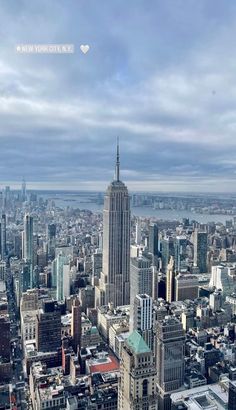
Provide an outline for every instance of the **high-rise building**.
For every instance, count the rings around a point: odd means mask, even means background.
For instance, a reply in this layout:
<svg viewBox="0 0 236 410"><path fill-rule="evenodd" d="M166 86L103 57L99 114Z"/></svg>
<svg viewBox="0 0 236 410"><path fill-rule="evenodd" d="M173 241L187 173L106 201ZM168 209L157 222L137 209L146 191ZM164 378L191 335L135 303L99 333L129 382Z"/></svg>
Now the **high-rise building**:
<svg viewBox="0 0 236 410"><path fill-rule="evenodd" d="M3 192L3 209L6 210L9 208L10 204L11 195L10 186L6 186Z"/></svg>
<svg viewBox="0 0 236 410"><path fill-rule="evenodd" d="M154 264L158 263L157 262L159 251L159 246L158 229L157 224L153 223L149 225L149 230L148 243L148 247L149 251L152 255Z"/></svg>
<svg viewBox="0 0 236 410"><path fill-rule="evenodd" d="M10 355L11 351L10 344L11 335L10 328L10 321L8 316L7 315L4 315L0 316L0 335L1 333L0 342L0 357L8 361L10 360Z"/></svg>
<svg viewBox="0 0 236 410"><path fill-rule="evenodd" d="M207 266L207 232L199 232L198 229L195 229L194 234L194 265L198 267L200 273L205 273L208 271Z"/></svg>
<svg viewBox="0 0 236 410"><path fill-rule="evenodd" d="M55 239L56 235L56 224L52 223L53 224L48 224L47 227L47 241L51 241L51 240Z"/></svg>
<svg viewBox="0 0 236 410"><path fill-rule="evenodd" d="M56 262L56 280L57 296L57 300L60 301L64 300L68 296L68 283L70 278L69 277L69 260L67 256L60 255L59 254L55 260Z"/></svg>
<svg viewBox="0 0 236 410"><path fill-rule="evenodd" d="M139 218L137 218L135 230L135 243L138 245L140 245L141 241L141 222Z"/></svg>
<svg viewBox="0 0 236 410"><path fill-rule="evenodd" d="M175 300L178 301L183 301L187 299L189 299L193 300L197 298L198 298L199 292L199 287L198 280L197 276L196 276L192 274L178 274L175 278Z"/></svg>
<svg viewBox="0 0 236 410"><path fill-rule="evenodd" d="M47 245L48 257L51 261L55 256L56 240L56 224L52 223L47 225Z"/></svg>
<svg viewBox="0 0 236 410"><path fill-rule="evenodd" d="M1 218L1 257L3 260L5 259L7 254L6 239L6 216L4 213Z"/></svg>
<svg viewBox="0 0 236 410"><path fill-rule="evenodd" d="M152 297L152 291L153 279L152 281L153 274L153 270L151 264L151 260L142 255L138 256L140 257L135 258L131 258L130 269L130 303L132 307L136 294L146 294Z"/></svg>
<svg viewBox="0 0 236 410"><path fill-rule="evenodd" d="M43 307L36 316L36 347L39 352L49 352L56 351L61 345L61 314L54 301L45 301Z"/></svg>
<svg viewBox="0 0 236 410"><path fill-rule="evenodd" d="M136 330L140 333L150 349L153 349L153 303L152 299L149 295L145 294L136 295L134 300L133 315L133 320L131 321L133 325L133 329L130 331Z"/></svg>
<svg viewBox="0 0 236 410"><path fill-rule="evenodd" d="M176 272L180 272L181 270L186 268L186 252L187 240L185 236L176 236L174 244L175 252L175 268Z"/></svg>
<svg viewBox="0 0 236 410"><path fill-rule="evenodd" d="M130 200L127 188L124 183L120 181L120 171L119 146L117 146L117 156L115 180L109 186L106 192L104 203L103 220L103 256L102 271L98 289L96 289L96 304L103 305L111 302L116 306L126 305L130 303Z"/></svg>
<svg viewBox="0 0 236 410"><path fill-rule="evenodd" d="M29 289L32 288L31 283L31 266L30 262L26 261L22 263L22 266L20 274L20 290L21 292L25 292Z"/></svg>
<svg viewBox="0 0 236 410"><path fill-rule="evenodd" d="M93 277L101 278L100 277L100 276L102 269L102 252L98 251L100 250L95 250L97 251L92 255L92 267Z"/></svg>
<svg viewBox="0 0 236 410"><path fill-rule="evenodd" d="M218 289L222 290L222 295L224 300L233 293L235 292L236 288L236 284L234 272L234 267L227 266L227 265L222 264L217 266L212 266L211 278L210 280L209 287L213 289L220 290Z"/></svg>
<svg viewBox="0 0 236 410"><path fill-rule="evenodd" d="M30 286L34 288L33 277L34 257L34 248L33 227L33 217L27 214L26 214L24 218L24 229L22 237L22 243L23 259L31 265L31 277Z"/></svg>
<svg viewBox="0 0 236 410"><path fill-rule="evenodd" d="M156 265L152 265L152 296L153 300L157 300L159 296L159 272Z"/></svg>
<svg viewBox="0 0 236 410"><path fill-rule="evenodd" d="M21 201L24 202L27 200L26 191L26 183L24 177L22 181L21 194Z"/></svg>
<svg viewBox="0 0 236 410"><path fill-rule="evenodd" d="M181 322L175 317L168 316L163 320L157 322L156 341L156 349L157 347L156 355L157 377L158 399L158 409L163 410L170 410L170 394L181 387L184 381L184 359L185 337Z"/></svg>
<svg viewBox="0 0 236 410"><path fill-rule="evenodd" d="M184 310L181 315L181 320L183 327L184 331L187 332L188 332L190 328L193 328L195 324L195 312L193 308L189 308L189 309Z"/></svg>
<svg viewBox="0 0 236 410"><path fill-rule="evenodd" d="M170 258L170 260L167 266L166 281L166 301L170 303L175 300L175 278L174 259L172 255Z"/></svg>
<svg viewBox="0 0 236 410"><path fill-rule="evenodd" d="M236 410L236 381L229 381L229 387L228 404L228 410Z"/></svg>
<svg viewBox="0 0 236 410"><path fill-rule="evenodd" d="M167 267L171 256L174 256L175 252L174 245L174 241L172 237L167 237L161 240L161 254L162 268L162 272L165 273L167 272Z"/></svg>
<svg viewBox="0 0 236 410"><path fill-rule="evenodd" d="M152 351L147 345L140 334L135 330L126 340L122 349L121 358L121 364L120 368L121 376L119 380L118 395L118 410L157 410L157 401L155 381L156 379L156 370L154 364Z"/></svg>
<svg viewBox="0 0 236 410"><path fill-rule="evenodd" d="M7 277L7 262L5 261L0 261L0 281L6 281Z"/></svg>
<svg viewBox="0 0 236 410"><path fill-rule="evenodd" d="M80 348L81 346L81 315L82 311L79 300L77 297L73 302L72 309L72 315L71 328L71 332L73 347L75 353L77 354L78 345Z"/></svg>
<svg viewBox="0 0 236 410"><path fill-rule="evenodd" d="M209 301L209 305L214 312L219 311L222 307L223 301L222 292L221 290L217 290L210 294Z"/></svg>

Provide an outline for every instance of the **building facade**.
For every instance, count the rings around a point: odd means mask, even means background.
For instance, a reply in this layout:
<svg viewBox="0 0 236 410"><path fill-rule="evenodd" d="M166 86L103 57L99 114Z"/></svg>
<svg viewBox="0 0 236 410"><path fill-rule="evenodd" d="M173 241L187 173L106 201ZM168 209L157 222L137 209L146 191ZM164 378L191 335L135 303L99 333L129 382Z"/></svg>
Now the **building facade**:
<svg viewBox="0 0 236 410"><path fill-rule="evenodd" d="M133 329L130 331L135 330L139 332L150 349L153 349L153 303L152 299L149 295L145 294L136 295L134 300L133 317L132 323L133 321Z"/></svg>
<svg viewBox="0 0 236 410"><path fill-rule="evenodd" d="M118 410L153 410L157 409L157 402L156 387L155 383L156 379L156 371L153 360L153 354L141 336L137 331L134 331L125 342L122 349L121 358L121 365L120 369L121 375L119 380L118 399Z"/></svg>
<svg viewBox="0 0 236 410"><path fill-rule="evenodd" d="M53 301L46 301L42 310L41 308L36 316L36 347L38 352L52 352L57 350L61 345L61 314Z"/></svg>
<svg viewBox="0 0 236 410"><path fill-rule="evenodd" d="M175 278L175 300L178 301L183 301L187 299L189 299L193 300L197 298L199 293L198 279L196 275L190 274L178 274Z"/></svg>
<svg viewBox="0 0 236 410"><path fill-rule="evenodd" d="M183 385L184 379L184 360L185 336L181 322L175 317L168 316L163 321L158 321L157 326L156 355L157 377L158 399L158 410L170 410L170 393L178 389Z"/></svg>
<svg viewBox="0 0 236 410"><path fill-rule="evenodd" d="M1 218L1 251L1 257L3 260L5 259L7 254L6 239L6 216L4 213Z"/></svg>
<svg viewBox="0 0 236 410"><path fill-rule="evenodd" d="M152 254L153 258L153 263L157 265L157 261L159 252L159 244L158 229L157 224L153 223L149 225L148 247L150 253Z"/></svg>
<svg viewBox="0 0 236 410"><path fill-rule="evenodd" d="M103 217L103 254L102 271L97 292L96 305L103 305L111 302L116 306L126 305L130 303L130 200L127 188L124 183L120 181L120 172L119 147L117 147L117 156L115 180L110 184L105 195Z"/></svg>
<svg viewBox="0 0 236 410"><path fill-rule="evenodd" d="M134 299L137 294L146 294L152 297L153 274L153 270L151 264L151 260L142 255L137 258L131 258L130 271L130 302L132 307Z"/></svg>
<svg viewBox="0 0 236 410"><path fill-rule="evenodd" d="M207 266L207 233L205 232L201 232L196 229L194 233L194 265L198 267L200 273L205 273L208 271Z"/></svg>

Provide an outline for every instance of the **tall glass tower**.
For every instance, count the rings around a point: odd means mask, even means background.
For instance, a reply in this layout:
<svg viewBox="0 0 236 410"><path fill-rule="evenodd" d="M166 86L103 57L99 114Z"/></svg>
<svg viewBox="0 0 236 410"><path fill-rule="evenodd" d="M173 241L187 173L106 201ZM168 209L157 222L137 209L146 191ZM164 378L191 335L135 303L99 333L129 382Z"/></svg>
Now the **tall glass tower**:
<svg viewBox="0 0 236 410"><path fill-rule="evenodd" d="M1 250L0 248L1 253L1 257L3 260L5 259L7 254L6 241L6 216L4 213L1 218L1 225L0 223L1 229L1 236L0 240L1 244Z"/></svg>
<svg viewBox="0 0 236 410"><path fill-rule="evenodd" d="M208 272L207 261L207 236L207 232L199 232L198 229L195 229L194 236L194 265L198 267L200 273L204 273Z"/></svg>
<svg viewBox="0 0 236 410"><path fill-rule="evenodd" d="M30 288L34 287L33 273L34 261L34 253L33 232L33 217L27 214L26 214L24 218L24 229L22 237L22 248L23 258L30 266Z"/></svg>
<svg viewBox="0 0 236 410"><path fill-rule="evenodd" d="M103 217L103 256L101 277L99 283L99 287L96 291L96 301L97 305L101 305L113 303L114 307L129 304L130 302L130 200L127 187L120 179L120 169L119 144L117 144L117 154L115 178L108 187L105 195Z"/></svg>

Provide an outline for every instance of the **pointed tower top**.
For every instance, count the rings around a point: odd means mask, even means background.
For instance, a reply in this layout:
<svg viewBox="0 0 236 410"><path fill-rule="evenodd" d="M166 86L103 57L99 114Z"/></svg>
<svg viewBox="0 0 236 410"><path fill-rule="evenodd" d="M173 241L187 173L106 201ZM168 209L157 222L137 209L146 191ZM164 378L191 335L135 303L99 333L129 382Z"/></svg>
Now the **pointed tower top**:
<svg viewBox="0 0 236 410"><path fill-rule="evenodd" d="M115 175L116 181L120 181L120 163L119 148L119 136L117 139L117 151L116 166L116 171Z"/></svg>

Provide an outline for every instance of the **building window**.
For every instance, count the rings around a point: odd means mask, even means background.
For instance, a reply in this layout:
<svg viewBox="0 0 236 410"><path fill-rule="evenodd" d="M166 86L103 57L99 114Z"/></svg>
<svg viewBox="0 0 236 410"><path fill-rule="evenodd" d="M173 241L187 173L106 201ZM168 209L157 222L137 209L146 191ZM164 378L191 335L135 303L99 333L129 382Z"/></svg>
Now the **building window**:
<svg viewBox="0 0 236 410"><path fill-rule="evenodd" d="M149 380L145 379L142 384L143 386L143 392L142 396L144 397L148 395L148 381Z"/></svg>

